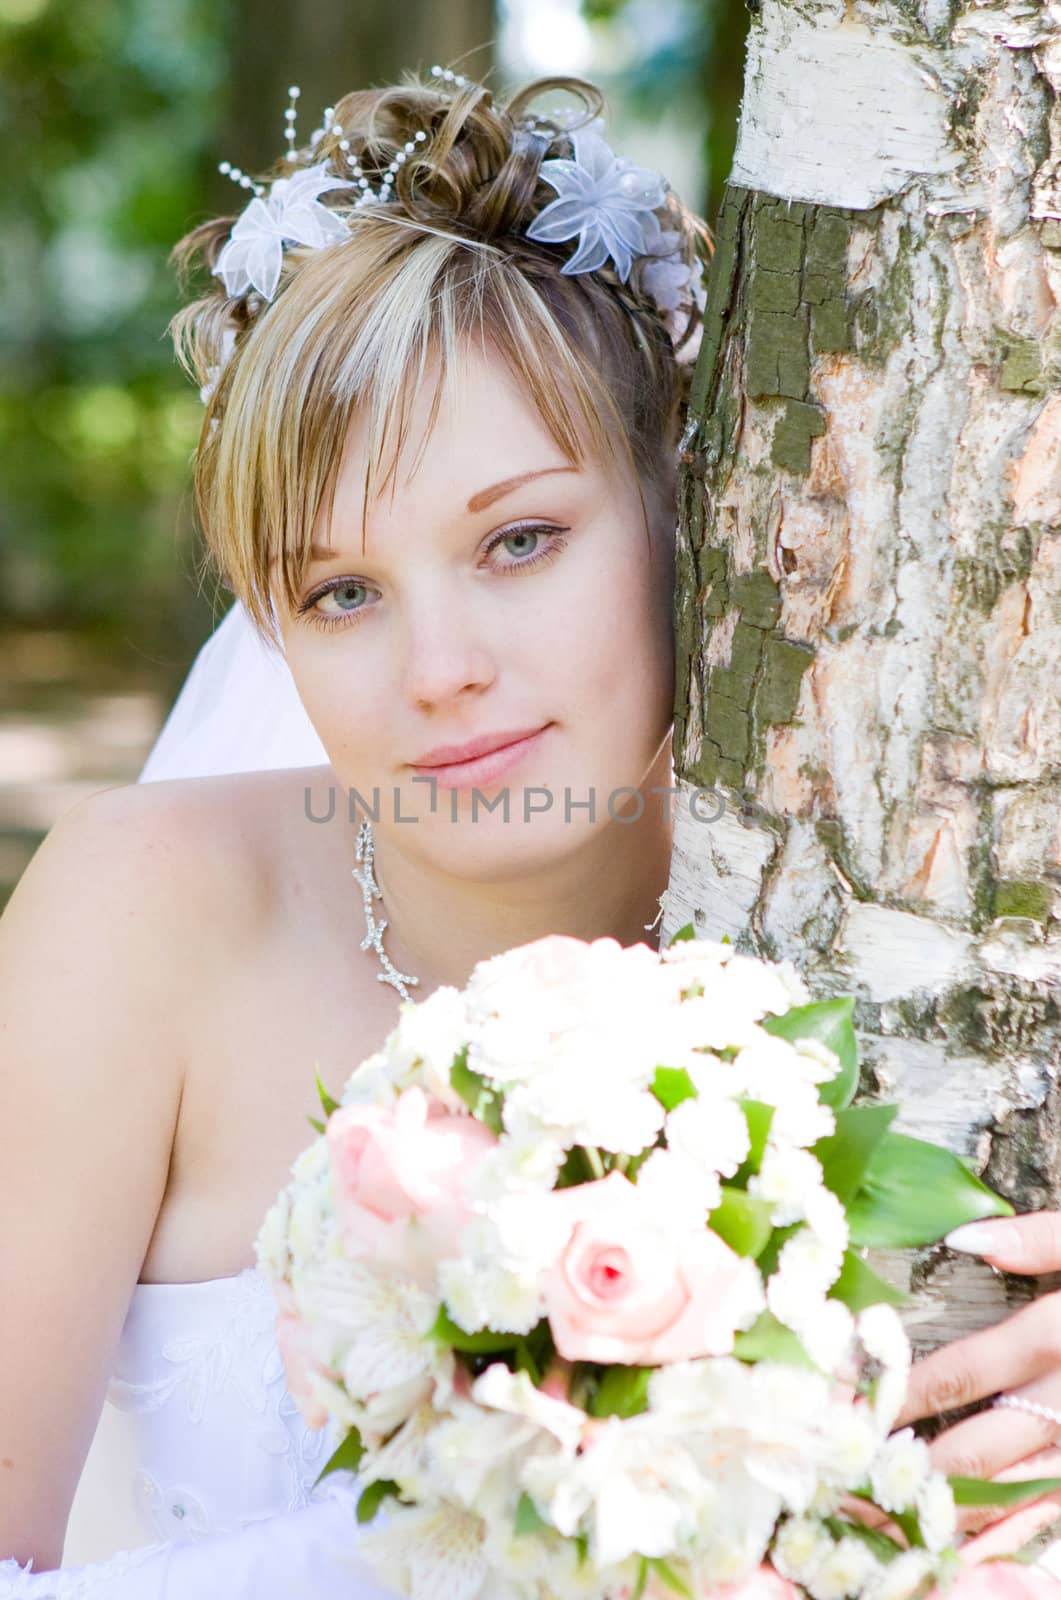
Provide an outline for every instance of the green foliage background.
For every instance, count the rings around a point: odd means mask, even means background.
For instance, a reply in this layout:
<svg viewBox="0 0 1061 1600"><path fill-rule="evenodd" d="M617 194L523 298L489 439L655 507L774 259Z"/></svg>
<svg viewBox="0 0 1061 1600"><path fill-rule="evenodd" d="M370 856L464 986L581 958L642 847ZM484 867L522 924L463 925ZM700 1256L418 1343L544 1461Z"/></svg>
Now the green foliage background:
<svg viewBox="0 0 1061 1600"><path fill-rule="evenodd" d="M209 626L209 606L195 595L188 466L200 422L199 398L175 368L165 329L178 300L167 252L190 219L204 214L229 48L224 7L187 0L0 0L0 73L6 86L0 119L8 159L0 203L0 443L0 625L76 628L104 652L139 654L176 677L187 664L190 648Z"/></svg>

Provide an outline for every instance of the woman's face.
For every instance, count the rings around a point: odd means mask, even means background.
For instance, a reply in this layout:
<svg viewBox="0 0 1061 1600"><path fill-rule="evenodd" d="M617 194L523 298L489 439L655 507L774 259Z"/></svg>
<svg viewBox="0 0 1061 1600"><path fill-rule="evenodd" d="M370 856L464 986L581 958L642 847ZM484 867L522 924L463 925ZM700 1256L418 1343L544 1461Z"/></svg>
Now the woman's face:
<svg viewBox="0 0 1061 1600"><path fill-rule="evenodd" d="M346 789L356 789L369 805L379 789L378 838L392 833L403 852L482 881L554 860L609 824L609 796L617 816L637 814L631 795L615 792L661 781L653 768L671 724L673 700L673 525L647 529L634 474L587 458L578 470L565 460L535 408L500 360L471 352L447 384L438 419L412 472L403 459L392 484L369 504L365 555L360 548L366 452L362 425L354 419L341 463L330 526L314 530L321 557L310 564L293 613L276 600L286 656L300 695L342 786L335 815L345 817ZM430 771L436 748L524 730L543 730L489 767ZM408 449L411 460L420 444L433 386L430 381L415 404Z"/></svg>

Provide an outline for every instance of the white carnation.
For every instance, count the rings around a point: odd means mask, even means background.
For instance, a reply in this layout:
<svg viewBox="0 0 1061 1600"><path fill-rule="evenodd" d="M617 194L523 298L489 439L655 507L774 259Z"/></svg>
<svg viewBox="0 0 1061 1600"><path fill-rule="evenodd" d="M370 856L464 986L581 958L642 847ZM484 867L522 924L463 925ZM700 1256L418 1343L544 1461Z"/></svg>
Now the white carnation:
<svg viewBox="0 0 1061 1600"><path fill-rule="evenodd" d="M805 1207L805 1219L810 1229L823 1248L839 1258L840 1264L849 1242L849 1229L845 1207L835 1193L824 1186L808 1194Z"/></svg>
<svg viewBox="0 0 1061 1600"><path fill-rule="evenodd" d="M291 1205L289 1192L285 1188L278 1196L264 1218L255 1242L256 1259L260 1269L270 1280L279 1281L287 1277L290 1265L287 1235Z"/></svg>
<svg viewBox="0 0 1061 1600"><path fill-rule="evenodd" d="M867 1589L866 1600L908 1600L934 1571L934 1561L928 1550L912 1549L900 1554L876 1574Z"/></svg>
<svg viewBox="0 0 1061 1600"><path fill-rule="evenodd" d="M905 1372L911 1366L911 1347L900 1317L893 1306L882 1303L865 1308L858 1316L858 1334L866 1353L886 1368Z"/></svg>
<svg viewBox="0 0 1061 1600"><path fill-rule="evenodd" d="M870 1480L874 1500L884 1511L901 1512L913 1506L931 1471L928 1447L923 1441L915 1437L912 1428L905 1428L885 1441L872 1468Z"/></svg>
<svg viewBox="0 0 1061 1600"><path fill-rule="evenodd" d="M814 1600L841 1600L860 1595L864 1587L879 1571L880 1564L863 1542L853 1536L846 1536L837 1541L832 1550L808 1578L806 1586Z"/></svg>
<svg viewBox="0 0 1061 1600"><path fill-rule="evenodd" d="M815 1073L815 1082L829 1081L838 1074L841 1065L839 1055L817 1038L806 1036L792 1041L794 1047L797 1052L813 1061L820 1070Z"/></svg>
<svg viewBox="0 0 1061 1600"><path fill-rule="evenodd" d="M464 1104L450 1086L450 1072L453 1061L468 1040L470 1025L463 991L444 984L422 1001L405 1000L399 1006L399 1022L386 1039L385 1048L394 1077L402 1089L417 1083L455 1110Z"/></svg>
<svg viewBox="0 0 1061 1600"><path fill-rule="evenodd" d="M801 1321L796 1331L810 1358L825 1372L837 1372L848 1360L853 1345L854 1319L849 1309L838 1300L828 1299L813 1308Z"/></svg>
<svg viewBox="0 0 1061 1600"><path fill-rule="evenodd" d="M809 1579L833 1550L833 1540L822 1523L812 1517L796 1517L786 1519L778 1533L771 1551L771 1561L781 1575L795 1583L806 1585Z"/></svg>
<svg viewBox="0 0 1061 1600"><path fill-rule="evenodd" d="M515 1115L540 1123L552 1140L568 1148L573 1144L594 1147L618 1154L638 1155L655 1141L665 1118L664 1108L650 1091L614 1078L605 1041L598 1041L593 1054L588 1047L578 1058L540 1062L534 1080L510 1091Z"/></svg>
<svg viewBox="0 0 1061 1600"><path fill-rule="evenodd" d="M815 1090L809 1086L793 1084L782 1103L776 1109L771 1124L771 1135L777 1142L808 1148L835 1132L835 1115L830 1108L821 1103Z"/></svg>
<svg viewBox="0 0 1061 1600"><path fill-rule="evenodd" d="M721 1187L718 1177L686 1156L667 1149L656 1149L637 1170L638 1193L659 1209L673 1227L702 1227L707 1214L718 1206L721 1200Z"/></svg>
<svg viewBox="0 0 1061 1600"><path fill-rule="evenodd" d="M880 1445L880 1433L864 1413L849 1405L843 1404L831 1407L822 1427L823 1445L819 1457L819 1466L823 1477L832 1486L851 1488L864 1484Z"/></svg>
<svg viewBox="0 0 1061 1600"><path fill-rule="evenodd" d="M886 1368L877 1379L874 1387L872 1403L875 1417L882 1432L886 1433L892 1428L902 1409L906 1396L908 1381L908 1369Z"/></svg>
<svg viewBox="0 0 1061 1600"><path fill-rule="evenodd" d="M340 1097L342 1106L369 1104L385 1107L397 1099L399 1092L392 1063L386 1049L375 1052L365 1059L348 1078Z"/></svg>
<svg viewBox="0 0 1061 1600"><path fill-rule="evenodd" d="M775 1226L787 1226L804 1218L810 1194L822 1186L822 1170L820 1162L810 1151L776 1144L768 1140L759 1172L748 1181L748 1192L768 1202L772 1208L771 1217Z"/></svg>
<svg viewBox="0 0 1061 1600"><path fill-rule="evenodd" d="M917 1493L916 1506L921 1532L927 1547L934 1552L941 1552L952 1544L956 1531L956 1510L953 1491L944 1475L933 1472Z"/></svg>
<svg viewBox="0 0 1061 1600"><path fill-rule="evenodd" d="M803 1227L785 1242L778 1257L778 1268L768 1281L768 1300L776 1315L781 1316L773 1302L795 1307L822 1298L838 1277L842 1267L843 1247L825 1241L811 1228Z"/></svg>
<svg viewBox="0 0 1061 1600"><path fill-rule="evenodd" d="M472 1261L450 1259L442 1263L439 1270L439 1284L451 1319L468 1334L488 1329L527 1335L544 1315L544 1303L538 1276L524 1277L501 1266Z"/></svg>
<svg viewBox="0 0 1061 1600"><path fill-rule="evenodd" d="M685 1157L707 1171L725 1177L732 1177L749 1154L750 1142L747 1120L741 1107L731 1099L710 1100L697 1098L686 1100L673 1109L666 1118L666 1139L669 1150Z"/></svg>
<svg viewBox="0 0 1061 1600"><path fill-rule="evenodd" d="M453 1321L469 1334L487 1328L521 1334L529 1333L545 1312L541 1286L542 1269L566 1237L567 1227L555 1213L541 1214L541 1207L521 1194L500 1201L490 1216L475 1217L461 1232L458 1255L440 1263L438 1275L439 1288Z"/></svg>
<svg viewBox="0 0 1061 1600"><path fill-rule="evenodd" d="M518 1119L515 1130L501 1135L497 1148L481 1158L466 1191L474 1204L486 1207L513 1192L543 1193L553 1189L566 1153L563 1145L542 1128L528 1121ZM509 1102L505 1104L506 1129L510 1119Z"/></svg>

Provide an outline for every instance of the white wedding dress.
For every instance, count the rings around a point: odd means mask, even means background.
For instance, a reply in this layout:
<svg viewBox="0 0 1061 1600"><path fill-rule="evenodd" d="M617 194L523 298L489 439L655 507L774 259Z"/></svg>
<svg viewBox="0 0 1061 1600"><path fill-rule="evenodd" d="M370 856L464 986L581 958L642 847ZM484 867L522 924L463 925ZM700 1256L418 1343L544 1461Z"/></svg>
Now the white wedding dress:
<svg viewBox="0 0 1061 1600"><path fill-rule="evenodd" d="M255 1267L232 1277L182 1284L138 1284L128 1309L96 1444L90 1454L93 1516L107 1517L129 1547L102 1559L37 1573L0 1560L0 1600L389 1600L357 1554L356 1479L340 1471L313 1486L335 1443L327 1431L307 1430L287 1389L274 1331L276 1307L269 1285ZM260 646L241 607L235 606L203 647L142 773L141 781L323 762L327 759L304 712L284 662Z"/></svg>

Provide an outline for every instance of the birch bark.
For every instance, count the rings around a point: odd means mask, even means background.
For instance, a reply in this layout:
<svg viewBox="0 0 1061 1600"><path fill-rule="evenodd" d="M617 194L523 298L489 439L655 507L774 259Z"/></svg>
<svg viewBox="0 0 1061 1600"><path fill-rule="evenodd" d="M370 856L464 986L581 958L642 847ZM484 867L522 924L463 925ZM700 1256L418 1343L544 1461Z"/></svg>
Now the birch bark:
<svg viewBox="0 0 1061 1600"><path fill-rule="evenodd" d="M1061 1206L1061 333L1061 5L1007 0L764 0L751 29L738 147L722 210L683 469L677 605L676 838L662 937L693 920L699 932L773 958L793 957L815 994L852 993L867 1086L904 1104L900 1127L950 1144L1022 1207ZM921 1348L991 1322L1037 1287L938 1248L917 1259L910 1333Z"/></svg>

